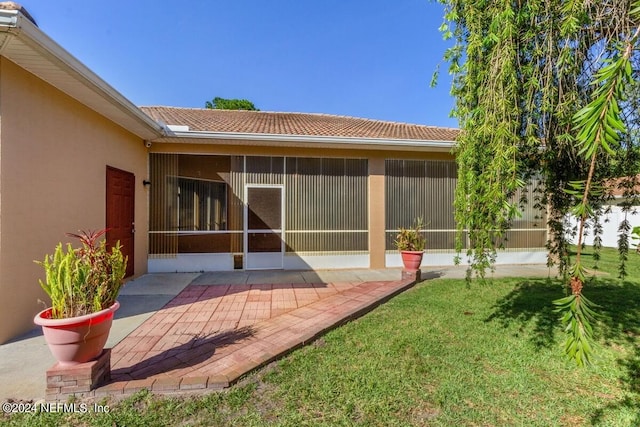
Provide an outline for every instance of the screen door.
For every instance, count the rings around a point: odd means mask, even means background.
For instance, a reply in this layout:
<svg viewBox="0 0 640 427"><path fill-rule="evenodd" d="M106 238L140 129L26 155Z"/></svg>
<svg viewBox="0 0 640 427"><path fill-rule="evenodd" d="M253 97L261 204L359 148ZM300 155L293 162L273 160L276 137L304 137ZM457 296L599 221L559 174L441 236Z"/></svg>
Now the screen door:
<svg viewBox="0 0 640 427"><path fill-rule="evenodd" d="M246 185L245 190L245 224L244 231L245 269L282 269L284 256L283 225L283 186Z"/></svg>

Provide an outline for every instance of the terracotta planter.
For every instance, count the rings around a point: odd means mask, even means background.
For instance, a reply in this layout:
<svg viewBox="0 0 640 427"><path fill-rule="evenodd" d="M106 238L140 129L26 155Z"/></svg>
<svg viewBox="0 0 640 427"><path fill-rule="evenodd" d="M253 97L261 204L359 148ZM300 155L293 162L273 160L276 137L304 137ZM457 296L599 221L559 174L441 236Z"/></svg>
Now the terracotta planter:
<svg viewBox="0 0 640 427"><path fill-rule="evenodd" d="M61 365L72 365L91 361L100 355L106 343L112 323L114 313L121 305L116 301L111 307L101 311L87 315L63 319L51 319L51 308L46 309L37 314L34 319L35 324L42 326L43 334L51 352Z"/></svg>
<svg viewBox="0 0 640 427"><path fill-rule="evenodd" d="M421 264L424 252L422 251L401 251L401 255L405 270L418 270Z"/></svg>

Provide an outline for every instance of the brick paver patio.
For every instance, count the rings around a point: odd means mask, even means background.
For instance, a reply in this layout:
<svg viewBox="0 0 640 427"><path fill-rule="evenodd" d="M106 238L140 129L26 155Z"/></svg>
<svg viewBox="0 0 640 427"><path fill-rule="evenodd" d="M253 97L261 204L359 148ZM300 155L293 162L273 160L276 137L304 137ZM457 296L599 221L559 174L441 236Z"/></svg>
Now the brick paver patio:
<svg viewBox="0 0 640 427"><path fill-rule="evenodd" d="M404 274L402 280L394 281L320 283L316 284L255 284L226 285L199 283L189 285L164 307L154 314L111 350L111 381L89 393L94 396L129 394L144 388L160 394L225 388L247 373L266 364L315 338L330 329L363 314L415 283L415 276Z"/></svg>

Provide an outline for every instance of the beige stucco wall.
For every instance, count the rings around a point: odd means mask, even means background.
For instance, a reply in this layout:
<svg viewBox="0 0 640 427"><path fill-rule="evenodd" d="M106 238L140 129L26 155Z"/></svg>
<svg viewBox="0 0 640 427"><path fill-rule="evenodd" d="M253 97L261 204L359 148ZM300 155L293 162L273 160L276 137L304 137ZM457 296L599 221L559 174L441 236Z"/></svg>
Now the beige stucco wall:
<svg viewBox="0 0 640 427"><path fill-rule="evenodd" d="M37 283L43 275L42 268L32 261L43 259L45 253L51 253L57 242L69 240L64 233L85 229L98 229L105 227L105 178L107 165L134 173L136 178L136 202L135 275L146 273L147 257L147 195L141 181L147 178L147 151L142 140L96 113L4 58L0 58L0 344L33 327L32 317L50 302Z"/></svg>
<svg viewBox="0 0 640 427"><path fill-rule="evenodd" d="M369 242L370 268L378 269L385 268L385 232L386 228L385 207L385 162L383 158L370 158L368 162L369 172L368 202L369 204Z"/></svg>

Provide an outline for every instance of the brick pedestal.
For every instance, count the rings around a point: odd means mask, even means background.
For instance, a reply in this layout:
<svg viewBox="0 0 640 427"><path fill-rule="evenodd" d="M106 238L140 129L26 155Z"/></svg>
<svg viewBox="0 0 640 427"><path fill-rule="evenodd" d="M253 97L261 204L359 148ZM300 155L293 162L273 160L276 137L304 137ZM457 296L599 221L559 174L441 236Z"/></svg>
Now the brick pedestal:
<svg viewBox="0 0 640 427"><path fill-rule="evenodd" d="M110 362L111 349L105 349L101 355L95 360L89 362L68 366L61 366L58 362L46 372L47 378L46 401L59 400L65 400L71 396L82 396L87 394L100 385L110 380L111 369Z"/></svg>
<svg viewBox="0 0 640 427"><path fill-rule="evenodd" d="M421 280L421 270L411 270L403 269L402 272L402 280L409 280L414 281L416 282Z"/></svg>

